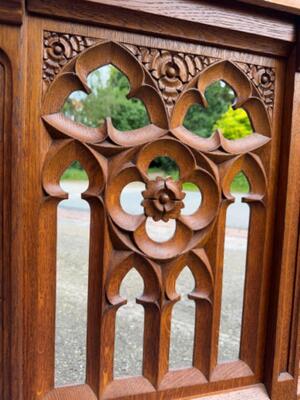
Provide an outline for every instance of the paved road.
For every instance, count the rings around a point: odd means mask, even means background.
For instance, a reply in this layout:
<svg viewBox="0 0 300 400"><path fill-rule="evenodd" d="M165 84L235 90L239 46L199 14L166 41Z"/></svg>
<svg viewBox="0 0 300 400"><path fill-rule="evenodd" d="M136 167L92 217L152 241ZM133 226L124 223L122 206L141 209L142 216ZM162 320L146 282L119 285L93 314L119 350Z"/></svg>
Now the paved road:
<svg viewBox="0 0 300 400"><path fill-rule="evenodd" d="M242 229L247 229L249 218L249 205L241 203L242 195L237 193L235 196L237 201L229 207L227 217L228 218L227 225L228 227ZM80 195L87 187L87 182L76 182L64 181L62 186L66 192L71 193L70 200L62 203L63 208L64 207L82 210L88 210L89 208L87 203L81 201ZM140 204L142 200L141 192L143 189L143 184L139 185L135 184L133 187L126 190L122 193L121 200L121 204L126 211L133 214L141 214L143 210ZM184 200L185 206L183 210L183 214L190 214L195 211L201 199L200 193L188 191L190 192L186 192L186 196Z"/></svg>
<svg viewBox="0 0 300 400"><path fill-rule="evenodd" d="M56 386L84 382L85 371L86 313L86 306L88 255L89 214L83 207L69 208L63 205L59 208L58 219L57 311L56 322ZM229 229L225 249L222 315L219 348L219 358L221 362L238 358L244 278L245 252L247 241L246 230ZM116 329L116 341L115 376L139 375L141 371L142 360L143 308L135 303L135 298L143 291L143 282L135 270L131 270L124 281L121 288L121 294L128 299L128 304L118 311ZM193 279L190 272L186 267L178 279L177 284L177 290L182 296L182 300L174 307L172 322L170 360L170 368L179 368L191 366L194 323L194 307L193 302L187 299L187 295L193 288Z"/></svg>

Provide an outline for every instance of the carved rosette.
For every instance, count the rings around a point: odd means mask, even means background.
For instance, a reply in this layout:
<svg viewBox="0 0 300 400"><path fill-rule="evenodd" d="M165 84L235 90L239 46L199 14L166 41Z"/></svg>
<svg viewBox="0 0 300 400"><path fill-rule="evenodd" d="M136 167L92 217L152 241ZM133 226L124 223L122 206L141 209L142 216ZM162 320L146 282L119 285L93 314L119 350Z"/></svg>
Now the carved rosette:
<svg viewBox="0 0 300 400"><path fill-rule="evenodd" d="M44 34L44 53L43 60L44 58L43 71L43 79L49 84L59 72L66 63L71 60L85 49L89 47L95 43L96 39L84 37L85 36L67 34L45 31Z"/></svg>
<svg viewBox="0 0 300 400"><path fill-rule="evenodd" d="M158 176L156 179L147 181L146 186L146 190L142 192L144 199L142 205L146 216L152 217L155 222L161 220L168 222L170 218L178 218L181 210L184 206L183 200L186 194L182 190L182 185L171 178L164 179Z"/></svg>
<svg viewBox="0 0 300 400"><path fill-rule="evenodd" d="M166 50L161 50L153 48L148 48L130 45L126 45L129 50L138 58L155 79L165 101L168 110L171 112L179 95L183 90L184 86L195 76L206 67L216 60L215 58L191 54L179 53L173 52Z"/></svg>
<svg viewBox="0 0 300 400"><path fill-rule="evenodd" d="M251 80L254 84L264 102L271 116L272 114L274 104L275 88L275 69L270 67L258 66L253 64L239 63L240 66L246 74Z"/></svg>

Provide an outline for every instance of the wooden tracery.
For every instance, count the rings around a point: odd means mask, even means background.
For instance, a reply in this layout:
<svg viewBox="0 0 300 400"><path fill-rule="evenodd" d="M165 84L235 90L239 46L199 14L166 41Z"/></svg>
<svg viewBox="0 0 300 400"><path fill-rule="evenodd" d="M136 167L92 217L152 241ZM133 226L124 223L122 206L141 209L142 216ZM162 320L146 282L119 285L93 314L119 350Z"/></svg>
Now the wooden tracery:
<svg viewBox="0 0 300 400"><path fill-rule="evenodd" d="M59 393L75 393L85 399L122 397L140 395L151 398L156 393L171 398L180 390L182 397L213 389L218 383L231 385L238 377L245 384L255 383L260 377L262 365L258 354L264 338L261 331L264 315L255 311L261 308L262 296L261 277L264 272L265 233L263 228L268 210L268 169L272 134L270 122L270 93L267 101L242 66L225 60L194 58L156 50L138 49L112 41L103 41L95 44L82 38L56 35L46 33L46 65L49 57L55 58L51 51L57 52L58 69L45 69L44 79L52 81L45 94L41 117L51 138L51 145L45 158L42 177L45 200L40 212L40 235L44 232L48 224L55 224L56 204L66 196L59 186L60 175L72 161L79 160L89 176L89 187L83 196L91 205L91 225L88 308L87 385L71 388L53 388L53 373L54 307L49 305L50 321L41 316L40 324L49 326L51 338L38 344L41 351L40 366L44 365L45 354L48 361L43 380L36 383L47 399L61 398ZM240 360L228 365L217 365L217 350L220 313L221 262L223 253L226 209L232 200L229 188L232 180L238 171L243 171L249 180L251 189L245 199L251 210L247 265L246 284ZM121 132L116 129L109 118L99 128L91 128L72 121L61 112L64 103L71 92L78 90L90 93L86 78L92 71L106 64L113 64L128 77L131 88L129 96L143 100L149 115L150 125L133 131ZM123 278L133 266L143 276L145 291L138 301L145 309L143 376L115 380L113 374L115 318L117 309L125 302L118 293ZM233 88L237 96L234 108L243 107L249 116L255 132L248 137L233 141L225 139L219 130L207 139L196 136L183 127L183 120L190 105L197 103L206 108L205 90L213 81L222 80ZM176 277L187 264L195 277L196 286L190 297L196 304L195 342L192 368L178 371L168 371L168 363L172 306L179 300L175 290ZM123 188L132 181L143 181L146 186L143 196L144 215L130 215L121 208L120 197ZM150 179L147 172L151 161L158 156L167 156L175 160L179 167L179 180L167 179ZM176 232L168 242L158 243L148 237L145 226L147 216L157 220L176 219ZM183 197L182 184L190 181L200 188L203 197L199 209L190 216L181 214ZM49 265L40 284L40 291L45 297L56 288L46 283L55 281L55 237L48 242ZM265 70L269 83L274 81L273 71ZM55 42L57 50L51 48L51 41Z"/></svg>

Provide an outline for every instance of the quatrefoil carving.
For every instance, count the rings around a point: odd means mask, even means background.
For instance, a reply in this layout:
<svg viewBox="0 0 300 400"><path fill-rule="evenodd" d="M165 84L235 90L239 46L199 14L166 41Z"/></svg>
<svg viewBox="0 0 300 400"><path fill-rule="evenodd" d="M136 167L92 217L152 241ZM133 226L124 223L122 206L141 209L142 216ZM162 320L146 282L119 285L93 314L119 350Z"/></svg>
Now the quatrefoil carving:
<svg viewBox="0 0 300 400"><path fill-rule="evenodd" d="M105 200L107 209L112 219L114 232L123 243L133 250L141 252L153 258L168 259L188 250L196 245L202 244L209 233L209 229L217 215L220 199L220 193L211 163L206 159L202 159L202 168L198 165L195 157L189 148L174 139L166 139L154 141L133 152L128 152L127 157L123 159L122 167L114 173L109 180ZM133 181L143 181L146 185L146 189L143 193L144 199L143 203L144 209L144 215L130 215L123 210L120 203L120 196L124 186ZM179 181L175 182L171 179L165 179L159 178L154 181L149 178L147 174L150 163L156 156L165 156L177 160L179 171ZM158 243L150 239L146 231L146 216L151 216L157 220L161 219L166 220L172 218L176 219L176 230L174 236L168 242ZM191 215L182 215L180 211L183 207L182 201L184 197L181 184L186 181L194 183L201 191L203 199L199 208Z"/></svg>

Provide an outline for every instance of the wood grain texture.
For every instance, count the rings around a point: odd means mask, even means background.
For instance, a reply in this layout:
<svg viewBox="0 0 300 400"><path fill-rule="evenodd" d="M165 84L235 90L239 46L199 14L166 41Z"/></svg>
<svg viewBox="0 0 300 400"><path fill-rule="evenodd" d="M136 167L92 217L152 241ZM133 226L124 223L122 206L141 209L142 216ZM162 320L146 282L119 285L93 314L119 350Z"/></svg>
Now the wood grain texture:
<svg viewBox="0 0 300 400"><path fill-rule="evenodd" d="M294 23L232 4L231 12L224 3L152 1L142 5L141 1L80 1L28 0L29 9L44 16L28 14L23 28L0 26L0 47L8 56L0 61L0 84L9 85L0 99L0 120L11 121L11 134L2 133L12 141L12 155L1 147L0 179L1 199L0 219L4 218L1 296L5 298L1 334L0 360L5 367L0 383L4 400L117 400L163 400L191 398L238 400L250 399L295 400L297 388L299 355L299 264L297 260L299 204L299 107L300 77L295 72L295 58L289 53L294 44ZM83 195L91 208L87 340L87 376L85 385L54 388L57 206L67 195L58 184L65 168L78 159L89 176L89 187ZM229 189L233 178L238 171L244 171L252 188L243 200L249 204L251 215L250 222L240 360L218 364L218 352L226 212L233 199ZM60 113L65 100L73 90L89 91L86 78L90 72L109 63L116 65L130 80L131 95L144 101L152 124L133 132L119 132L108 117L100 128L83 127ZM145 314L143 376L115 379L113 369L116 312L127 301L120 296L120 286L126 274L134 266L143 278L145 291L136 301L143 306ZM209 139L198 138L182 126L186 110L195 102L205 106L205 90L213 81L225 80L237 93L236 106L245 108L256 131L248 138L229 142L219 130ZM196 325L192 368L169 371L170 328L173 308L180 298L176 290L176 278L187 264L195 278L195 288L189 295L196 308ZM118 199L124 185L135 180L144 181L143 212L138 216L128 215L120 206ZM180 169L180 181L168 179L153 180L146 174L152 158L162 155L176 159ZM175 219L177 227L174 239L159 245L150 240L145 229L145 221L150 216L157 220ZM204 194L202 206L191 216L182 216L182 183L186 180L194 182ZM166 10L171 10L173 17L165 17Z"/></svg>
<svg viewBox="0 0 300 400"><path fill-rule="evenodd" d="M300 5L298 0L238 0L238 1L249 4L276 10L282 11L293 14L298 15L300 14Z"/></svg>
<svg viewBox="0 0 300 400"><path fill-rule="evenodd" d="M139 2L128 2L128 7L124 7L124 2L115 2L119 4L112 5L105 0L102 5L100 2L75 0L71 4L69 0L63 0L59 3L55 0L29 0L28 8L31 12L68 19L72 19L90 24L99 24L105 26L110 26L118 29L121 25L125 29L139 32L146 32L190 40L207 43L218 43L218 45L242 49L250 47L253 51L263 52L267 54L272 54L286 55L289 51L290 43L295 41L295 31L293 22L278 20L278 26L271 17L271 24L268 16L254 17L248 14L239 13L235 16L225 8L215 9L212 13L208 4L197 3L197 7L201 8L195 20L195 13L191 7L192 2L179 2L178 8L174 2L168 2L168 7L163 8L161 2L155 3L151 12L155 18L149 19L150 14L141 9L145 5L140 2L139 7L135 5ZM241 18L247 18L247 14L249 19L246 28L240 24ZM185 3L189 8L190 21L185 22L186 10ZM175 10L184 10L181 16ZM170 10L174 11L173 21L171 15ZM161 13L159 9L165 9L165 14ZM172 23L175 18L176 24ZM208 13L207 17L202 16ZM217 12L218 17L214 18Z"/></svg>
<svg viewBox="0 0 300 400"><path fill-rule="evenodd" d="M22 274L19 261L22 255L18 242L21 233L16 227L20 218L21 203L19 199L18 188L20 189L18 182L18 167L19 151L18 138L21 128L22 101L20 97L22 92L21 88L22 74L20 65L11 63L11 60L19 60L20 54L18 27L2 25L0 31L0 41L1 89L1 98L2 110L0 151L1 187L1 265L2 270L1 283L1 328L0 333L2 349L0 356L3 362L0 376L0 396L5 400L22 397L23 386L22 381L22 363L23 357L22 349L23 325L22 300ZM13 197L20 204L15 208L12 202ZM19 76L18 82L14 80ZM14 147L14 152L10 151ZM11 180L13 175L15 180Z"/></svg>
<svg viewBox="0 0 300 400"><path fill-rule="evenodd" d="M210 353L216 354L216 335L212 330L220 304L214 302L214 296L221 289L219 277L215 286L212 266L205 247L210 238L218 211L221 190L223 198L230 199L229 187L234 175L242 168L251 182L252 192L245 200L249 201L254 223L249 246L256 255L253 260L262 258L267 248L264 230L257 234L255 219L262 221L270 213L269 200L264 198L268 184L265 170L269 171L272 137L270 118L257 87L239 66L227 60L220 60L199 70L192 79L184 80L185 70L182 63L175 65L178 79L182 79L183 90L172 106L166 107L169 97L160 95L158 82L138 57L138 53L120 43L103 41L82 51L61 70L45 92L42 111L42 116L50 142L45 141L46 156L43 168L43 185L45 196L42 201L38 237L44 236L48 226L53 226L53 239L39 249L40 264L38 275L46 277L40 284L39 292L45 300L55 297L55 223L57 203L66 196L59 187L60 176L72 160L79 159L89 175L90 187L84 196L91 203L93 230L102 225L105 256L95 242L91 242L90 252L95 252L90 261L90 276L88 348L88 385L102 398L113 398L139 396L149 400L157 391L161 398L196 395L231 387L236 384L247 385L259 382L258 367L262 361L257 350L261 339L260 314L255 311L265 299L260 286L261 279L252 279L265 269L249 261L247 285L249 294L256 292L256 301L246 300L243 328L243 361L218 367ZM59 111L67 95L83 85L89 72L106 63L112 63L125 72L130 80L132 91L145 102L152 124L135 134L117 131L108 119L101 129L80 128L63 116ZM119 288L124 277L134 264L145 281L145 293L138 300L145 308L145 325L144 352L150 357L144 359L143 378L138 377L127 380L113 380L114 323L116 311L124 302L119 295ZM246 108L250 115L257 132L247 140L233 143L224 139L221 132L216 132L213 138L206 140L194 136L182 128L182 120L189 105L196 101L204 102L205 88L216 79L222 78L237 91L237 104ZM197 330L194 357L194 369L177 372L168 371L169 330L172 307L179 299L175 289L176 277L187 263L196 278L196 289L189 295L196 304L198 327L206 321L206 332ZM39 331L49 332L41 337L36 331L40 352L34 360L41 366L34 392L59 397L61 392L53 389L53 303L48 300L46 313L45 306L37 310ZM145 180L148 189L144 192L144 216L128 216L121 208L117 200L124 185L133 180ZM168 180L151 181L147 176L147 168L152 159L162 152L178 162L182 177L179 183ZM180 216L181 186L184 178L201 186L207 200L202 210L187 218ZM176 218L178 225L174 240L161 244L155 244L148 238L144 228L147 215L160 219ZM165 67L156 64L158 81L165 76L159 71ZM94 301L99 295L102 299L100 312ZM216 223L224 229L225 218L220 218ZM102 216L102 201L108 218ZM93 276L101 264L101 275ZM171 57L166 63L175 64ZM45 252L49 260L45 264Z"/></svg>
<svg viewBox="0 0 300 400"><path fill-rule="evenodd" d="M24 1L22 0L1 0L0 5L0 21L3 22L7 23L16 24L18 25L22 23L24 10Z"/></svg>
<svg viewBox="0 0 300 400"><path fill-rule="evenodd" d="M115 6L119 8L123 8L142 12L155 15L169 16L173 18L191 22L195 22L200 23L204 21L206 25L221 27L248 33L257 33L258 30L261 35L288 41L294 40L294 30L291 21L280 20L270 16L262 16L258 13L254 13L250 14L242 8L239 9L232 6L228 14L228 8L221 4L202 1L195 2L190 0L168 0L163 2L156 0L151 0L146 3L141 0L132 0L125 2L122 0L90 0L92 3Z"/></svg>
<svg viewBox="0 0 300 400"><path fill-rule="evenodd" d="M267 361L270 366L267 370L267 385L273 398L278 400L285 396L292 396L296 389L297 383L297 373L295 376L296 360L292 361L294 350L290 350L291 340L292 321L297 320L296 314L293 317L293 299L298 290L295 286L296 278L296 260L298 237L299 189L299 158L295 155L299 153L299 129L298 120L299 116L297 111L299 107L299 73L295 73L295 59L293 54L289 60L288 69L294 72L287 75L286 89L285 96L290 105L290 112L285 115L283 129L290 134L281 137L281 159L280 164L282 168L279 172L277 207L285 211L280 216L282 222L275 227L275 242L274 257L275 263L271 283L274 296L271 300L270 324L277 327L269 331L268 342L270 346L267 349ZM283 191L288 195L282 196Z"/></svg>
<svg viewBox="0 0 300 400"><path fill-rule="evenodd" d="M257 386L239 391L233 391L230 393L225 393L221 394L221 393L215 395L209 396L205 396L198 399L205 400L270 400L270 398L267 394L265 388L261 385L257 385Z"/></svg>

